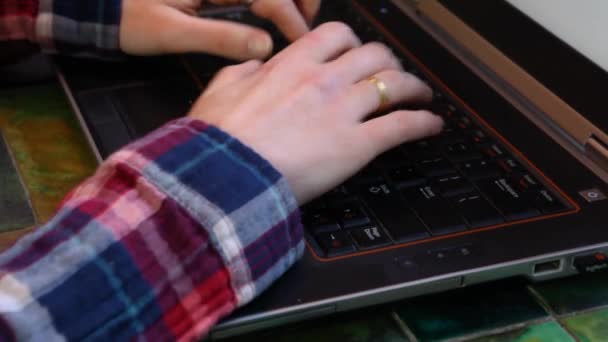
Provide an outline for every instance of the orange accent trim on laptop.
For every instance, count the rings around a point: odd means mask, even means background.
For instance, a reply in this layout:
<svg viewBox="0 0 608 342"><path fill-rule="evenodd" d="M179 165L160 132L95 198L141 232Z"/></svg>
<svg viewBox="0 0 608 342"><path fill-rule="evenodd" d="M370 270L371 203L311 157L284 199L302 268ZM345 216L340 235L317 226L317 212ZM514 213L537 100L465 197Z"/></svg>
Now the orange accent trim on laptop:
<svg viewBox="0 0 608 342"><path fill-rule="evenodd" d="M511 144L485 120L474 110L470 107L432 72L412 53L366 9L355 0L352 0L354 6L371 22L398 48L404 53L420 67L437 83L471 113L503 143L521 159L528 163L534 170L564 198L575 208L571 210L559 213L542 216L505 223L434 237L373 249L366 251L361 251L341 256L326 258L318 256L313 248L307 240L306 243L308 249L313 257L320 262L328 262L356 257L362 255L373 254L395 249L441 240L493 230L517 224L522 224L579 213L581 209L579 205L538 168L530 160Z"/></svg>

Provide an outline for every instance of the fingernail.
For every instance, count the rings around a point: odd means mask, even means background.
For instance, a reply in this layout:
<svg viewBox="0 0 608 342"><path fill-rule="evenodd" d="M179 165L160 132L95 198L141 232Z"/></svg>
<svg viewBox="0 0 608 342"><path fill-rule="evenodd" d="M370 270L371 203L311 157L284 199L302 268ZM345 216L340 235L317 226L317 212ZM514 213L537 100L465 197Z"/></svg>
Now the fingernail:
<svg viewBox="0 0 608 342"><path fill-rule="evenodd" d="M266 36L261 35L257 35L248 40L248 49L251 55L261 57L268 55L271 51L272 47L272 42L270 38Z"/></svg>

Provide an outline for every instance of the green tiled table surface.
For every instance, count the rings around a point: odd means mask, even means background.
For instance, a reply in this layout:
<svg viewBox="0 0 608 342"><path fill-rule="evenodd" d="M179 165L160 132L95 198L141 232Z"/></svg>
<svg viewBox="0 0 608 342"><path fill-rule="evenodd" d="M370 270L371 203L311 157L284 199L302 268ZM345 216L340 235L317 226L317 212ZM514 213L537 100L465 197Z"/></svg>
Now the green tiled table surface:
<svg viewBox="0 0 608 342"><path fill-rule="evenodd" d="M534 284L516 280L508 280L395 302L363 310L340 314L272 329L230 339L230 341L430 341L595 341L608 341L608 273L598 273ZM95 169L95 161L61 91L55 83L22 87L0 88L0 213L5 213L0 219L1 247L49 218L63 196L75 185Z"/></svg>

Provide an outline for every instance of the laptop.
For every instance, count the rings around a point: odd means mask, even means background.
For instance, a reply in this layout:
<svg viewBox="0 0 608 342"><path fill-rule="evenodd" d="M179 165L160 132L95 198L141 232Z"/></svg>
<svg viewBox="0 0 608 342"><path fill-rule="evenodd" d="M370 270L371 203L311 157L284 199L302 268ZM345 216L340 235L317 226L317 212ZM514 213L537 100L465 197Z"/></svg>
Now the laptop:
<svg viewBox="0 0 608 342"><path fill-rule="evenodd" d="M404 144L378 157L352 178L302 208L307 248L304 258L258 298L222 321L211 333L212 338L226 337L291 322L510 277L523 277L535 282L608 268L608 163L608 119L601 91L608 89L608 72L552 34L513 5L522 1L394 0L326 0L317 21L340 20L350 24L363 41L383 41L395 51L406 70L417 75L434 89L434 101L429 107L444 118L447 126L439 136ZM119 148L170 120L184 115L218 68L233 63L223 58L192 54L149 58L132 58L119 63L57 58L59 76L95 154L100 161ZM252 16L244 7L218 8L201 14L255 24L273 32L278 50L287 44L270 24Z"/></svg>

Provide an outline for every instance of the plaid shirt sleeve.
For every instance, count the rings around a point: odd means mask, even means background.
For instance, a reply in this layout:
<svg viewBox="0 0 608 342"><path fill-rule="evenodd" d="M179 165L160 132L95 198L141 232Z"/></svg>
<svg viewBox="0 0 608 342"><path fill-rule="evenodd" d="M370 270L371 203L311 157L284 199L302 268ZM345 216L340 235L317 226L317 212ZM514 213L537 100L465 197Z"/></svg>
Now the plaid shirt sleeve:
<svg viewBox="0 0 608 342"><path fill-rule="evenodd" d="M28 40L38 43L45 52L59 52L64 54L106 56L111 57L119 54L119 28L121 13L122 0L0 0L0 40Z"/></svg>
<svg viewBox="0 0 608 342"><path fill-rule="evenodd" d="M0 340L84 340L117 341L141 339L156 341L165 340L191 340L202 336L221 318L252 299L288 269L303 254L304 244L297 205L283 177L266 161L243 144L216 128L191 119L181 119L172 122L114 154L89 178L69 195L54 218L0 255Z"/></svg>

